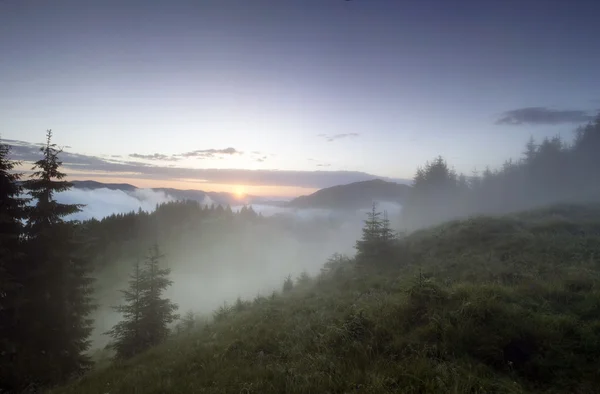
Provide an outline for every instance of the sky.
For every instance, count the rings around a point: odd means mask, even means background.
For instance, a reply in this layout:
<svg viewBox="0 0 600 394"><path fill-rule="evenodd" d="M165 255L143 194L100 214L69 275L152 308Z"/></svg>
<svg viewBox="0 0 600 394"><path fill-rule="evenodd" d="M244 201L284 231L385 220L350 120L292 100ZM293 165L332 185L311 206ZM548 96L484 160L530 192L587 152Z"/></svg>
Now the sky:
<svg viewBox="0 0 600 394"><path fill-rule="evenodd" d="M499 166L508 158L518 158L527 139L560 135L568 140L577 126L590 120L600 110L600 26L597 22L600 1L521 1L281 0L125 1L103 0L0 0L0 136L17 148L17 158L28 161L34 158L36 144L44 141L46 129L53 129L53 141L65 149L65 166L70 178L129 183L142 187L171 187L280 196L305 194L319 188L377 177L389 180L410 180L419 166L441 154L459 173Z"/></svg>

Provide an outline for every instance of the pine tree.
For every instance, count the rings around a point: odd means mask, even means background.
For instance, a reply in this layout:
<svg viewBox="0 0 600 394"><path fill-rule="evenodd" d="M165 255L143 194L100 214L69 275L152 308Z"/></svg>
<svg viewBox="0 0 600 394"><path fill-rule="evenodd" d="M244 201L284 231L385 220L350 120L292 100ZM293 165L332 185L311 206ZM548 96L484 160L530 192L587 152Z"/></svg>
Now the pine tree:
<svg viewBox="0 0 600 394"><path fill-rule="evenodd" d="M293 289L294 285L294 282L290 274L284 281L283 287L282 290L285 293L289 292Z"/></svg>
<svg viewBox="0 0 600 394"><path fill-rule="evenodd" d="M148 346L153 346L157 345L165 340L169 333L168 324L178 319L178 315L174 313L179 307L168 299L161 298L164 290L173 283L168 277L170 273L170 269L166 268L160 268L160 262L164 257L156 243L150 249L143 268L142 275L145 286L142 296L142 304L143 308L141 321L143 329L144 343Z"/></svg>
<svg viewBox="0 0 600 394"><path fill-rule="evenodd" d="M9 159L10 147L4 144L0 144L0 391L12 389L15 376L13 361L18 352L18 331L16 327L16 321L21 303L19 297L21 286L20 280L23 267L23 256L21 248L22 220L24 216L24 208L26 200L20 197L21 189L19 182L21 174L12 172L19 163Z"/></svg>
<svg viewBox="0 0 600 394"><path fill-rule="evenodd" d="M373 203L372 210L367 213L367 218L364 222L361 239L356 242L357 256L357 260L363 263L367 261L372 261L377 258L379 254L380 240L383 224L381 218L381 212L377 212L375 203Z"/></svg>
<svg viewBox="0 0 600 394"><path fill-rule="evenodd" d="M124 315L125 320L120 322L107 332L115 340L108 346L116 351L116 358L128 358L151 347L159 344L165 340L169 334L168 325L179 318L175 312L178 307L168 299L162 298L162 292L173 283L168 278L171 269L160 267L160 262L164 257L156 243L150 248L142 267L139 262L134 265L134 271L130 278L128 290L122 291L126 304L113 308Z"/></svg>
<svg viewBox="0 0 600 394"><path fill-rule="evenodd" d="M4 144L0 144L0 311L4 310L7 306L2 303L7 296L6 292L9 287L14 287L9 282L14 279L11 266L18 258L20 239L22 232L22 227L21 220L24 219L24 208L26 200L20 197L22 189L19 183L21 174L13 172L15 166L20 164L9 159L10 146Z"/></svg>
<svg viewBox="0 0 600 394"><path fill-rule="evenodd" d="M357 256L357 262L359 266L382 266L390 263L393 258L395 245L396 245L397 236L392 228L386 211L383 212L383 219L381 212L377 212L375 203L371 211L367 213L367 219L362 231L363 233L362 238L356 242Z"/></svg>
<svg viewBox="0 0 600 394"><path fill-rule="evenodd" d="M126 304L113 307L114 310L122 314L125 320L118 323L110 330L106 333L115 339L107 347L116 351L116 358L129 358L145 349L142 339L142 329L141 325L142 311L142 292L144 289L143 279L141 271L141 265L139 260L134 263L133 272L130 276L128 290L121 290Z"/></svg>
<svg viewBox="0 0 600 394"><path fill-rule="evenodd" d="M82 205L58 203L54 198L55 194L69 189L71 184L63 180L65 174L60 171L61 162L58 157L61 151L51 141L52 133L48 129L46 144L40 149L43 157L34 164L32 178L24 182L24 188L35 201L34 205L26 207L27 221L25 227L25 239L27 251L27 270L22 279L24 304L22 309L19 328L23 347L19 356L29 379L40 385L47 385L63 381L87 369L92 364L85 353L90 344L88 339L92 329L92 321L87 317L93 309L91 301L92 281L88 276L89 269L87 256L80 226L76 222L64 221L64 217L80 211Z"/></svg>

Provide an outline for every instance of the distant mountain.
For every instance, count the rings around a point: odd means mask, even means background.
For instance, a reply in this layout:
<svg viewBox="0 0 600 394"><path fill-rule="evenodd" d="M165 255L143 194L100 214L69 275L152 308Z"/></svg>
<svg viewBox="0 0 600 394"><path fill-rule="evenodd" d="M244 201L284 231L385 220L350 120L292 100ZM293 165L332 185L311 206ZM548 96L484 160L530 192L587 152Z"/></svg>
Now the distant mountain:
<svg viewBox="0 0 600 394"><path fill-rule="evenodd" d="M336 186L322 189L310 195L299 197L290 201L286 206L296 208L318 208L351 210L365 208L371 206L373 202L392 202L402 204L405 200L411 187L408 185L384 181L380 179L373 179L373 180L357 182L349 184Z"/></svg>
<svg viewBox="0 0 600 394"><path fill-rule="evenodd" d="M116 184L114 183L103 183L95 181L89 180L83 181L71 181L74 187L80 189L86 189L93 190L97 189L106 188L112 190L130 191L134 191L138 188L133 185L125 183Z"/></svg>

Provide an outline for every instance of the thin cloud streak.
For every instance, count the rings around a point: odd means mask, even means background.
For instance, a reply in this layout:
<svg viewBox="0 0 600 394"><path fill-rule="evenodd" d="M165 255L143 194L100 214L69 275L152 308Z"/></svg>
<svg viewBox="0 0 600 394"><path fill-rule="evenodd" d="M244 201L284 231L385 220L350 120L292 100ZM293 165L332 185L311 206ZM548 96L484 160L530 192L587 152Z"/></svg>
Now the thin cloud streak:
<svg viewBox="0 0 600 394"><path fill-rule="evenodd" d="M170 156L162 154L156 153L150 155L146 155L134 153L133 153L128 156L132 158L147 160L166 161L177 161L181 160L181 159L175 156Z"/></svg>
<svg viewBox="0 0 600 394"><path fill-rule="evenodd" d="M329 142L332 142L340 139L357 137L361 135L357 133L343 133L341 134L336 134L332 135L324 134L319 134L316 136L324 138Z"/></svg>
<svg viewBox="0 0 600 394"><path fill-rule="evenodd" d="M224 149L213 149L197 150L180 154L175 156L187 157L186 158L193 157L200 158L198 159L212 158L223 155L233 155L237 154L242 156L243 152L239 151L232 147L229 147Z"/></svg>
<svg viewBox="0 0 600 394"><path fill-rule="evenodd" d="M586 111L580 110L556 110L545 107L525 107L504 112L495 122L496 125L551 125L580 123L584 123L592 120L593 116Z"/></svg>

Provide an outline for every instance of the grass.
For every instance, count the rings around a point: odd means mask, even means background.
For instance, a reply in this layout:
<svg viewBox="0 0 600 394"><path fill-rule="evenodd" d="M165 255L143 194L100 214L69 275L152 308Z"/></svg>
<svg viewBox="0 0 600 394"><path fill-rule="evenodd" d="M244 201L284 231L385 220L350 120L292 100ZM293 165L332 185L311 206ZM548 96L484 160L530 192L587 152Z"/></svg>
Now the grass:
<svg viewBox="0 0 600 394"><path fill-rule="evenodd" d="M401 242L392 270L358 274L349 258L327 264L329 270L319 277L303 281L288 292L221 306L212 322L190 333L173 337L166 343L128 361L105 365L67 386L55 389L52 393L374 393L596 393L600 379L600 206L560 206L503 217L482 217L456 221L410 235Z"/></svg>

